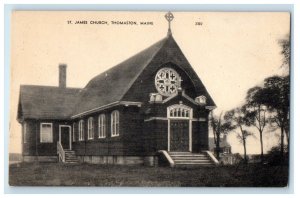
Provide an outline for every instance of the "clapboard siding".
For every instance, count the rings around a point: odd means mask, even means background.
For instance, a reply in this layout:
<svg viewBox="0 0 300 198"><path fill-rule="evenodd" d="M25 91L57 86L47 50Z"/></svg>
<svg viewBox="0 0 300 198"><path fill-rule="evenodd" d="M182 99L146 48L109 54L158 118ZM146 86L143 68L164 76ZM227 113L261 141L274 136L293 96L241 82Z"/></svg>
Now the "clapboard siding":
<svg viewBox="0 0 300 198"><path fill-rule="evenodd" d="M207 106L215 106L214 102L199 78L183 54L173 37L170 35L165 38L114 67L96 76L82 89L60 88L44 86L21 86L18 114L18 119L21 124L27 122L27 143L23 143L23 155L30 156L57 156L57 149L56 145L59 138L59 124L72 126L72 148L80 160L94 163L98 162L109 163L124 163L141 162L144 156L148 156L150 160L156 155L158 150L168 150L168 130L167 107L177 104L183 104L193 109L192 134L192 152L198 152L208 149L208 110L194 102L196 96L206 96ZM168 67L177 71L182 81L178 95L162 103L150 103L150 93L157 93L155 85L155 76L158 70L164 67ZM53 143L40 143L40 122L53 122ZM111 113L115 110L119 110L119 136L111 137ZM102 113L106 117L106 138L98 138L98 118ZM88 140L88 120L93 117L93 138ZM84 120L84 140L79 140L79 120ZM168 98L164 96L164 100Z"/></svg>
<svg viewBox="0 0 300 198"><path fill-rule="evenodd" d="M124 153L124 155L141 155L144 153L143 138L143 115L141 115L139 107L124 107L122 113L121 124L123 132Z"/></svg>
<svg viewBox="0 0 300 198"><path fill-rule="evenodd" d="M70 125L70 122L66 121L48 120L26 120L27 126L26 125L27 131L26 135L27 137L27 143L24 143L24 138L23 141L23 156L27 155L31 156L33 155L44 156L48 156L57 155L57 142L59 139L59 125ZM41 123L52 123L53 135L53 139L52 143L41 143L40 140L40 127ZM22 129L23 133L23 138L24 136L24 128ZM24 127L24 125L21 126Z"/></svg>

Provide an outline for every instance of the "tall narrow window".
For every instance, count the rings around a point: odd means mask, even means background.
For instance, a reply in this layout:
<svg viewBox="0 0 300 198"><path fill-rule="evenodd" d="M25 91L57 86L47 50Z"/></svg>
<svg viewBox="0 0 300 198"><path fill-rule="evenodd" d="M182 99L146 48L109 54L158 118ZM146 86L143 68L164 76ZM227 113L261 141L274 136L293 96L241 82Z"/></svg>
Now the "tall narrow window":
<svg viewBox="0 0 300 198"><path fill-rule="evenodd" d="M106 136L106 121L105 114L101 114L98 118L98 138L105 138Z"/></svg>
<svg viewBox="0 0 300 198"><path fill-rule="evenodd" d="M25 121L23 125L24 137L24 141L23 139L24 143L27 143L27 124Z"/></svg>
<svg viewBox="0 0 300 198"><path fill-rule="evenodd" d="M84 139L84 124L83 126L84 122L83 120L80 120L78 125L79 137L79 141L83 141Z"/></svg>
<svg viewBox="0 0 300 198"><path fill-rule="evenodd" d="M112 137L117 136L119 136L119 112L117 111L113 111L111 114L111 135Z"/></svg>
<svg viewBox="0 0 300 198"><path fill-rule="evenodd" d="M74 121L72 129L72 139L74 143L76 141L75 134L75 130L76 124Z"/></svg>
<svg viewBox="0 0 300 198"><path fill-rule="evenodd" d="M53 136L52 123L41 123L40 126L40 142L43 143L52 143L53 141Z"/></svg>
<svg viewBox="0 0 300 198"><path fill-rule="evenodd" d="M91 116L88 120L88 139L93 139L94 137L94 132L93 119Z"/></svg>

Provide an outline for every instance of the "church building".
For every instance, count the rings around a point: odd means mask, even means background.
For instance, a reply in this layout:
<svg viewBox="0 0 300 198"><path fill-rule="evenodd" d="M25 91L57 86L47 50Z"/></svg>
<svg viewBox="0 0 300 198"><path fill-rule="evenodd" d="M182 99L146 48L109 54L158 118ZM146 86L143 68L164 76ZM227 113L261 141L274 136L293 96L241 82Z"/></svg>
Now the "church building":
<svg viewBox="0 0 300 198"><path fill-rule="evenodd" d="M17 118L22 127L22 152L24 161L40 161L83 162L105 164L137 164L154 165L166 162L172 166L183 164L213 164L218 163L209 151L208 122L208 116L210 112L216 105L198 76L186 58L173 37L170 26L174 14L169 12L165 16L169 23L169 29L166 37L128 59L91 79L84 88L66 88L66 77L67 67L64 63L59 65L59 87L49 86L21 85L20 89Z"/></svg>

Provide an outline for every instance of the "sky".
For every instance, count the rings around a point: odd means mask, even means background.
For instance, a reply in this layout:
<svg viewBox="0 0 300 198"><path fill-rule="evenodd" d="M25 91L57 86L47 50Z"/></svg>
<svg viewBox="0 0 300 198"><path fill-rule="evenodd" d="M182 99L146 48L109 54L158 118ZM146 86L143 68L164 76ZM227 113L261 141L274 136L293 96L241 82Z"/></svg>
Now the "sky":
<svg viewBox="0 0 300 198"><path fill-rule="evenodd" d="M10 104L10 152L21 152L21 128L16 119L19 92L19 88L21 84L58 86L58 63L67 63L67 86L83 88L93 77L132 56L163 38L167 35L168 24L164 16L166 12L101 12L91 11L87 12L79 11L16 11L12 13L11 30L11 76L10 89L11 93ZM171 24L172 33L174 38L212 97L217 105L216 113L225 112L242 104L245 98L248 89L262 83L264 78L283 72L280 66L282 62L278 40L286 37L290 31L290 13L270 12L248 12L241 13L235 12L173 12L174 18ZM255 137L250 137L247 146L248 153L260 153L258 134L254 129ZM276 134L267 131L264 137L265 141L265 151L277 143L279 138ZM236 140L236 135L233 131L228 137L233 152L242 152L242 145ZM87 21L88 24L75 24L76 21ZM140 25L140 22L150 22L150 25ZM128 24L116 25L120 22L128 22ZM97 22L102 24L89 24L92 22ZM139 25L132 25L135 21Z"/></svg>

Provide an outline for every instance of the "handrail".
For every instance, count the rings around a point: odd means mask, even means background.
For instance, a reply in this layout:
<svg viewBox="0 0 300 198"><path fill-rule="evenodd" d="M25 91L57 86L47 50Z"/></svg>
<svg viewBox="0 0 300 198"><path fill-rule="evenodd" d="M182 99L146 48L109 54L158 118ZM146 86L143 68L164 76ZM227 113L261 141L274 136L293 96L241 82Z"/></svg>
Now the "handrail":
<svg viewBox="0 0 300 198"><path fill-rule="evenodd" d="M170 167L174 167L175 165L174 161L173 160L169 154L166 150L159 150L158 152L162 154L165 158L165 160L166 158L168 162L170 166Z"/></svg>
<svg viewBox="0 0 300 198"><path fill-rule="evenodd" d="M205 151L210 158L214 163L215 165L219 165L219 162L215 157L210 151Z"/></svg>
<svg viewBox="0 0 300 198"><path fill-rule="evenodd" d="M60 159L63 161L61 162L65 162L65 152L60 142L58 140L57 145L57 154L58 152Z"/></svg>

